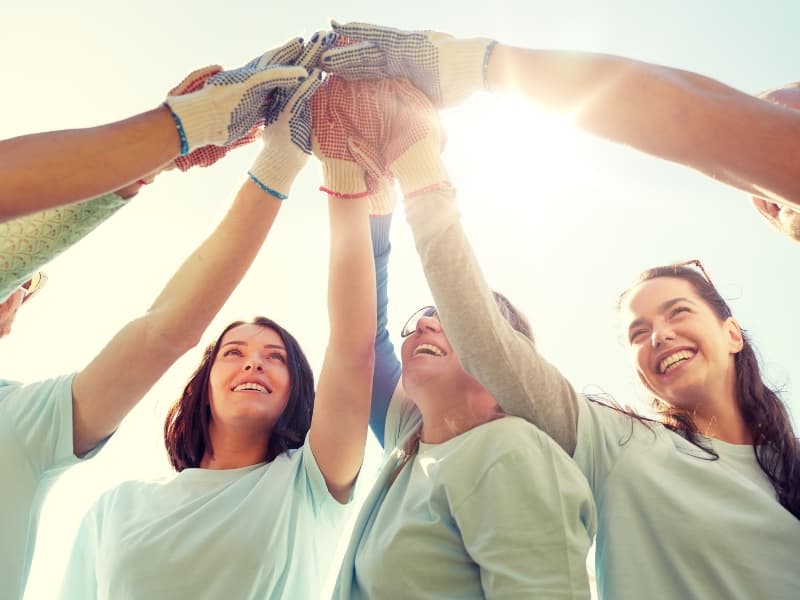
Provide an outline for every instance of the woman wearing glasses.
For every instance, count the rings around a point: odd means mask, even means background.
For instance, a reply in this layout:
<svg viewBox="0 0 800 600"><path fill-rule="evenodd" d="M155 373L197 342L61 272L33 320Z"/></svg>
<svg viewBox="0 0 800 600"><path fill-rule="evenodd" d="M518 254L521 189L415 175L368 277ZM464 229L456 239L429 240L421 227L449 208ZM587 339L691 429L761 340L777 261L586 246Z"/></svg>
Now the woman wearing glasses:
<svg viewBox="0 0 800 600"><path fill-rule="evenodd" d="M545 434L519 418L507 416L487 389L465 371L433 307L426 307L412 315L402 330L401 363L397 358L387 330L389 231L391 215L370 217L378 294L378 327L375 345L375 370L370 426L386 451L386 462L356 521L333 596L338 599L406 597L420 599L504 597L513 598L590 598L586 558L595 530L595 510L588 484L572 460ZM514 334L529 340L531 333L526 319L499 293L490 294L495 309Z"/></svg>
<svg viewBox="0 0 800 600"><path fill-rule="evenodd" d="M660 418L652 421L629 411L577 394L566 379L540 356L532 339L510 328L486 284L460 225L454 190L446 182L444 167L433 158L420 158L429 174L425 192L406 198L406 214L448 339L448 349L458 354L465 371L476 378L507 413L523 417L551 436L576 462L590 483L598 508L596 559L598 589L602 598L796 598L800 583L796 549L800 546L800 448L788 414L779 397L763 381L751 343L697 261L651 269L619 297L619 314L637 375L653 397ZM427 155L436 157L440 144L433 138ZM764 540L755 550L754 540Z"/></svg>

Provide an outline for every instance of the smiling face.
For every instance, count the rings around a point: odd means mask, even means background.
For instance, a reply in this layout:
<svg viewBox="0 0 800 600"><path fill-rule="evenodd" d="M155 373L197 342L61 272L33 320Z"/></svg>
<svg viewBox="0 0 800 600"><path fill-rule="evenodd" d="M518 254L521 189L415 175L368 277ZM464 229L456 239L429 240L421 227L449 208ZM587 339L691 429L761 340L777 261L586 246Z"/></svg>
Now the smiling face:
<svg viewBox="0 0 800 600"><path fill-rule="evenodd" d="M253 431L262 431L268 435L286 407L291 389L291 380L287 363L287 353L281 337L272 329L253 324L244 324L233 328L224 335L210 372L209 380L212 429L227 426L237 427Z"/></svg>
<svg viewBox="0 0 800 600"><path fill-rule="evenodd" d="M434 383L442 385L449 381L455 383L460 379L469 377L449 343L436 313L430 316L422 316L417 320L416 325L404 340L401 349L401 356L403 368L402 379L404 388L412 394L422 386Z"/></svg>
<svg viewBox="0 0 800 600"><path fill-rule="evenodd" d="M620 305L620 316L634 365L641 381L656 397L674 407L689 410L697 410L709 397L718 399L728 390L733 390L732 383L735 377L734 356L742 347L743 340L738 326L731 317L721 321L688 280L675 277L657 277L635 286L625 294Z"/></svg>

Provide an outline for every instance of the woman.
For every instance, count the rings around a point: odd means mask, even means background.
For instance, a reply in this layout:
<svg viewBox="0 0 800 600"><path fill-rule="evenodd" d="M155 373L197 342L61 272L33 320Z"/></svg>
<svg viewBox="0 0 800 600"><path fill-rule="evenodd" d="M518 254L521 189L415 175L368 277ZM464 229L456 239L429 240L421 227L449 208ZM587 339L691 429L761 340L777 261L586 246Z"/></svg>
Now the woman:
<svg viewBox="0 0 800 600"><path fill-rule="evenodd" d="M460 224L454 191L449 187L444 166L433 157L438 146L432 136L427 152L419 151L415 171L430 174L421 193L406 196L406 210L421 260L450 343L467 371L481 382L507 413L524 417L549 435L574 459L591 484L599 515L596 556L598 589L602 598L641 598L655 595L670 598L795 598L800 585L796 551L800 544L800 450L787 413L776 394L763 383L752 346L707 276L681 264L651 270L621 297L620 314L638 376L656 399L663 418L656 422L576 394L562 375L538 355L533 341L513 330L502 316L473 256ZM766 542L753 551L754 539Z"/></svg>
<svg viewBox="0 0 800 600"><path fill-rule="evenodd" d="M311 372L299 346L283 328L267 319L231 324L207 351L202 362L169 415L164 431L169 456L178 473L164 482L127 482L103 496L83 521L62 594L64 598L213 598L318 597L357 474L362 461L368 419L373 357L375 299L366 202L330 198L331 239L329 295L330 337L315 397ZM264 131L281 133L269 136L243 190L249 199L276 210L306 158L309 130L307 103L319 82L316 72L291 96L282 100L286 110Z"/></svg>
<svg viewBox="0 0 800 600"><path fill-rule="evenodd" d="M133 407L178 358L198 343L200 336L234 289L255 257L277 214L281 202L275 197L268 198L253 182L247 182L237 196L230 211L210 237L186 260L145 314L127 324L91 362L79 372L25 385L0 379L0 450L5 458L1 472L8 485L3 494L0 515L0 579L3 583L3 597L15 599L23 595L36 537L37 515L43 495L40 488L41 482L97 452ZM273 67L281 77L282 85L290 90L298 87L298 73L304 73L301 90L316 84L303 68ZM280 146L294 157L288 132L273 126L265 135L267 145ZM88 201L95 208L55 209L47 213L82 215L103 213L95 201ZM262 171L274 180L280 164L269 158L271 168ZM117 203L126 193L122 192L101 197ZM38 220L37 214L21 221ZM288 181L283 170L279 181ZM65 229L67 234L73 229L69 222ZM13 230L16 221L5 224Z"/></svg>
<svg viewBox="0 0 800 600"><path fill-rule="evenodd" d="M595 511L587 483L569 457L543 433L521 420L504 414L486 388L464 370L432 306L415 313L402 330L402 372L386 330L388 238L391 215L371 216L379 306L375 373L370 425L389 456L357 519L333 597L343 599L398 597L421 598L542 597L589 598L586 557L595 528ZM507 323L523 336L531 335L527 322L503 296L494 295ZM401 186L407 188L410 180L400 177ZM425 132L424 122L414 131ZM404 117L394 123L410 123Z"/></svg>

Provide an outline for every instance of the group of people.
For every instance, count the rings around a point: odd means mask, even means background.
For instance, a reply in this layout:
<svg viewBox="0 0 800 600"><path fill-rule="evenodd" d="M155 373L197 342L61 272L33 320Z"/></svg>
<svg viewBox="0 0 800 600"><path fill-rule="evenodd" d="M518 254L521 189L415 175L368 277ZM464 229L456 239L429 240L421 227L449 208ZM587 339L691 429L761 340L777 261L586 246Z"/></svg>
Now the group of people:
<svg viewBox="0 0 800 600"><path fill-rule="evenodd" d="M128 324L79 372L30 384L0 381L0 446L5 452L5 509L0 517L2 598L22 597L36 535L37 493L41 480L97 453L125 416L175 361L192 347L249 269L310 153L321 163L330 221L328 304L330 335L317 382L296 338L267 316L229 324L208 349L166 418L163 437L175 475L164 481L129 481L101 496L82 521L62 588L62 598L319 598L325 577L338 568L334 598L590 598L586 558L593 541L600 598L794 598L800 588L800 445L782 399L763 382L752 344L698 260L651 268L619 296L619 316L636 373L653 400L658 418L642 416L617 403L582 395L538 353L529 322L505 296L489 288L459 222L456 192L440 157L443 135L437 111L482 90L517 93L533 102L565 111L581 104L576 125L614 141L692 167L752 194L756 209L779 231L800 241L800 87L793 85L753 97L696 74L612 56L514 48L487 38L458 39L442 33L333 22L332 31L294 39L232 71L211 67L192 73L154 110L106 126L25 136L0 142L1 324L6 335L18 307L37 288L41 266L109 217L163 170L213 164L231 148L261 138L262 148L227 213L211 236L184 262L146 313ZM387 316L389 241L396 181L435 305L419 309L403 327L399 360L391 341ZM361 467L369 428L385 448L385 462L358 515L341 565L333 562ZM47 245L34 240L42 222L53 224Z"/></svg>

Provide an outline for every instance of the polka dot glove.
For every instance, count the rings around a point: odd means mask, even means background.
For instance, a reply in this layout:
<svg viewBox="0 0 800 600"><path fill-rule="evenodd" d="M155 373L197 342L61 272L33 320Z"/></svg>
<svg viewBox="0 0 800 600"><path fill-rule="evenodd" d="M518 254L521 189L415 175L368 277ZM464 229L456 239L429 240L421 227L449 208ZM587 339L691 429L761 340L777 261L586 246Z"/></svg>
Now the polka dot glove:
<svg viewBox="0 0 800 600"><path fill-rule="evenodd" d="M181 155L185 155L197 148L210 144L222 146L229 145L244 136L264 117L265 105L271 98L272 90L295 86L306 79L308 72L300 66L250 66L252 62L232 71L222 71L209 77L201 89L186 95L168 96L164 103L170 108L181 139Z"/></svg>
<svg viewBox="0 0 800 600"><path fill-rule="evenodd" d="M340 24L331 22L334 31L357 42L352 45L334 48L323 53L321 67L330 73L349 79L367 79L403 77L408 79L426 94L437 107L445 107L459 103L475 91L486 87L486 71L489 58L496 42L487 38L458 39L448 34L429 31L408 32L386 27L359 23Z"/></svg>

